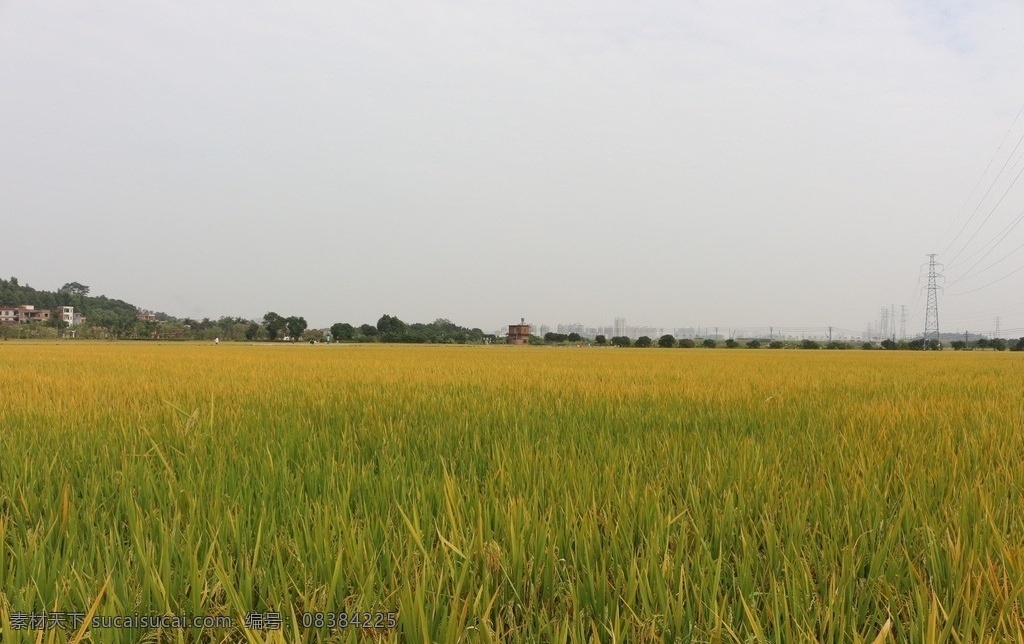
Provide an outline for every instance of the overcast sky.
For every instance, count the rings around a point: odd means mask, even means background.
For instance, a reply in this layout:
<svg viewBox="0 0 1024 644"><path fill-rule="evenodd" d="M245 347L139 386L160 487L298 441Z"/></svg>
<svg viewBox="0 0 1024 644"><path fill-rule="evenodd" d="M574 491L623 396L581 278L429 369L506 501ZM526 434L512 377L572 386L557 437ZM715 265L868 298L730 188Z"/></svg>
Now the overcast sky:
<svg viewBox="0 0 1024 644"><path fill-rule="evenodd" d="M1024 163L1024 118L1014 121L1024 104L1024 10L1020 2L597 2L371 2L0 0L0 273L49 290L73 280L144 307L181 316L303 314L314 328L338 321L373 322L385 312L412 323L442 317L488 330L519 320L610 325L614 317L652 326L838 326L862 330L888 304L911 306L911 332L924 323L924 254L935 251L949 266L939 312L943 330L1024 327L1024 266L1023 190L1013 180Z"/></svg>

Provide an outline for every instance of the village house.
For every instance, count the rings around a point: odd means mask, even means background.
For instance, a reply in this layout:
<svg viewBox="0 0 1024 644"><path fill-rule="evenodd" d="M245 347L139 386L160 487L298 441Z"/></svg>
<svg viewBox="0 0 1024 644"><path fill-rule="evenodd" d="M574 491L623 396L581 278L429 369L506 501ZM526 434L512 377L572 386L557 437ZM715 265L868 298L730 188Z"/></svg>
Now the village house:
<svg viewBox="0 0 1024 644"><path fill-rule="evenodd" d="M529 344L531 330L530 325L525 323L525 319L521 319L520 324L508 325L508 338L507 343L516 346L525 346Z"/></svg>
<svg viewBox="0 0 1024 644"><path fill-rule="evenodd" d="M46 322L53 318L60 319L72 327L85 321L84 317L75 313L73 306L61 306L52 311L48 309L36 309L33 304L16 306L0 307L0 324L27 324L33 322Z"/></svg>

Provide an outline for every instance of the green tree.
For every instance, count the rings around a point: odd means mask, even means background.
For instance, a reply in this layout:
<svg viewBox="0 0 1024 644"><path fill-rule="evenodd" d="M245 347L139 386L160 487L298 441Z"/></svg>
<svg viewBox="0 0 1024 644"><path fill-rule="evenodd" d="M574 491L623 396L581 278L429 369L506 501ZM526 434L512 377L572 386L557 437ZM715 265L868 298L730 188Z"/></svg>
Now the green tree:
<svg viewBox="0 0 1024 644"><path fill-rule="evenodd" d="M806 349L818 349L821 347L817 341L810 339L804 339L801 343L801 348Z"/></svg>
<svg viewBox="0 0 1024 644"><path fill-rule="evenodd" d="M276 340L280 332L286 328L286 320L281 316L275 312L268 312L263 319L269 341L273 341Z"/></svg>
<svg viewBox="0 0 1024 644"><path fill-rule="evenodd" d="M363 324L359 327L359 331L362 336L369 338L376 338L378 335L378 331L376 327L372 325L368 324Z"/></svg>
<svg viewBox="0 0 1024 644"><path fill-rule="evenodd" d="M757 349L761 347L761 341L757 339L750 339L746 344L747 348Z"/></svg>
<svg viewBox="0 0 1024 644"><path fill-rule="evenodd" d="M640 336L634 344L635 347L646 348L653 346L653 341L650 337L646 336Z"/></svg>
<svg viewBox="0 0 1024 644"><path fill-rule="evenodd" d="M307 327L307 322L303 317L293 316L289 316L285 321L288 332L293 341L299 340Z"/></svg>
<svg viewBox="0 0 1024 644"><path fill-rule="evenodd" d="M253 322L246 327L245 335L246 339L250 341L257 339L261 326L257 323Z"/></svg>
<svg viewBox="0 0 1024 644"><path fill-rule="evenodd" d="M332 338L335 342L342 341L349 341L355 338L356 330L350 323L336 323L330 327L330 331Z"/></svg>
<svg viewBox="0 0 1024 644"><path fill-rule="evenodd" d="M87 296L90 291L90 287L77 282L71 282L63 285L59 290L61 292L65 292L73 297L80 298Z"/></svg>
<svg viewBox="0 0 1024 644"><path fill-rule="evenodd" d="M396 341L407 332L408 326L402 321L396 317L385 314L378 321L376 327L380 336L387 341Z"/></svg>
<svg viewBox="0 0 1024 644"><path fill-rule="evenodd" d="M676 346L676 340L673 336L669 334L665 334L658 339L658 343L659 347L666 348L670 348Z"/></svg>
<svg viewBox="0 0 1024 644"><path fill-rule="evenodd" d="M709 338L702 341L702 346L706 348L715 348L717 345L716 339Z"/></svg>
<svg viewBox="0 0 1024 644"><path fill-rule="evenodd" d="M738 346L739 346L739 342L732 338L730 338L725 341L726 348L734 348Z"/></svg>
<svg viewBox="0 0 1024 644"><path fill-rule="evenodd" d="M632 346L632 342L628 337L624 336L616 336L612 337L610 342L612 346L621 347L628 347Z"/></svg>
<svg viewBox="0 0 1024 644"><path fill-rule="evenodd" d="M599 345L603 345L607 344L607 340L606 336L602 334L603 335L597 335L595 339L595 343Z"/></svg>
<svg viewBox="0 0 1024 644"><path fill-rule="evenodd" d="M695 348L696 344L694 340L689 338L679 339L678 346L681 348Z"/></svg>

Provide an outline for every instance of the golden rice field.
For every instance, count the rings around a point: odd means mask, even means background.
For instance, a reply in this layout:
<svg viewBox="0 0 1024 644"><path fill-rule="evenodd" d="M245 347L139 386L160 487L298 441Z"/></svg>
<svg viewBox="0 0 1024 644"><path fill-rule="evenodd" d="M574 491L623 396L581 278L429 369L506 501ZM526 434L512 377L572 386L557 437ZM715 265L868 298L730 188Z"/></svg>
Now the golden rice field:
<svg viewBox="0 0 1024 644"><path fill-rule="evenodd" d="M1006 353L518 348L505 347L109 344L0 342L0 605L3 642L319 642L324 641L499 642L1007 642L1024 638L1024 355ZM219 616L233 621L203 628L103 628L94 619L135 615ZM25 619L78 612L80 627L25 628ZM275 619L281 628L260 628L252 617Z"/></svg>

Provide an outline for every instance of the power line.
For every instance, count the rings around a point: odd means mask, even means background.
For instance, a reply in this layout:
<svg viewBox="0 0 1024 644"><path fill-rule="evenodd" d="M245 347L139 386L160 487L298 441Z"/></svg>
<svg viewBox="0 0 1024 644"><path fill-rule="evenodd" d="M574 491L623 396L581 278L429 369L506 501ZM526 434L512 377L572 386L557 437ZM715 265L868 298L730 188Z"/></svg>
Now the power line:
<svg viewBox="0 0 1024 644"><path fill-rule="evenodd" d="M1013 150L1007 157L999 171L994 178L986 191L968 218L949 244L940 254L944 256L953 246L960 237L977 214L982 205L1002 175L1014 153L1024 140L1024 133L1022 133ZM1016 124L1024 110L1024 106L1022 106L989 161L984 171L970 194L973 195L977 188L985 177ZM959 211L963 212L963 209L970 200L970 195Z"/></svg>
<svg viewBox="0 0 1024 644"><path fill-rule="evenodd" d="M1024 269L1024 265L1013 271L989 283L971 290L955 293L952 295L965 295L979 291L1002 281L1019 272Z"/></svg>
<svg viewBox="0 0 1024 644"><path fill-rule="evenodd" d="M953 258L948 261L948 265L953 266L957 259L970 245L987 223L991 217L1013 187L1024 173L1024 165L1020 170L1000 197L996 204L992 206L985 218L964 245ZM1022 135L1022 141L1024 141L1024 135Z"/></svg>
<svg viewBox="0 0 1024 644"><path fill-rule="evenodd" d="M998 265L1003 261L1024 247L1024 243L1021 244L1002 257L986 267L975 272L961 277L953 281L950 286L965 279L970 279Z"/></svg>
<svg viewBox="0 0 1024 644"><path fill-rule="evenodd" d="M987 269L983 269L972 274L971 271L998 247L1006 238L1024 219L1024 210L1016 218L1001 231L998 235L965 259L967 262L987 247L987 251L972 264L969 268L965 270L963 275L954 280L951 284L967 279ZM994 266L1020 248L1019 247L990 266Z"/></svg>

